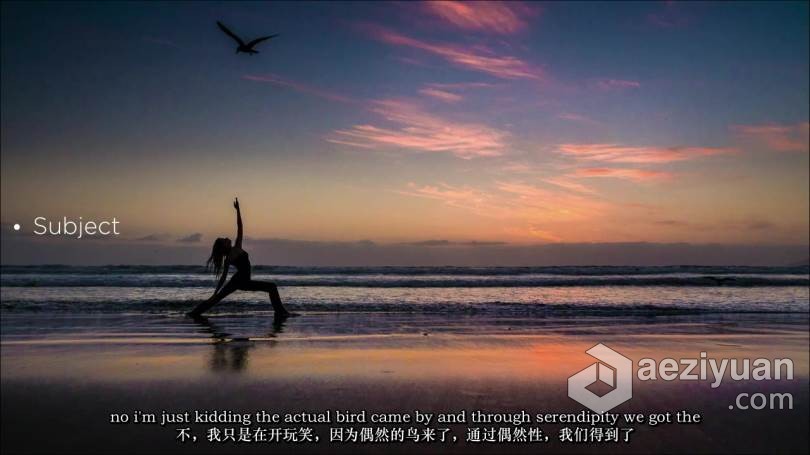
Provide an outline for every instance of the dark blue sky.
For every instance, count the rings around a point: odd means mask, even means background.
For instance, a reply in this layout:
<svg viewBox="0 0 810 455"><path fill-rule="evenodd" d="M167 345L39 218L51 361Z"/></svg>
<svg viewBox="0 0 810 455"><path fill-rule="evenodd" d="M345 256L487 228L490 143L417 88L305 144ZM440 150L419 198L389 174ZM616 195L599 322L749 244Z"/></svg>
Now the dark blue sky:
<svg viewBox="0 0 810 455"><path fill-rule="evenodd" d="M320 116L321 101L237 82L244 73L268 73L363 99L408 96L427 83L482 80L478 75L457 67L404 67L395 57L395 49L370 39L354 25L375 22L429 40L476 44L482 40L437 25L402 5L327 2L247 4L233 3L59 3L5 3L2 16L3 127L27 133L9 135L9 144L32 152L29 142L34 130L43 152L52 155L56 144L68 139L93 149L94 142L143 140L145 131L171 142L194 135L202 143L221 140L221 133L205 127L213 122L246 142L259 142L266 133L296 134L295 142L307 133L341 125L332 116L359 117L352 109L332 105ZM603 77L642 81L663 90L611 107L595 96L570 101L573 108L623 117L618 122L643 119L650 104L674 114L681 131L668 134L691 134L698 139L715 140L720 134L705 129L729 123L792 122L808 118L808 104L795 101L808 98L808 7L806 2L660 4L655 2L611 3L545 3L536 22L508 49L545 68L560 84L576 84ZM232 43L211 24L220 19L246 37L278 32L282 37L263 46L264 54L255 58L231 59ZM678 10L669 29L650 22L649 15L666 15L668 9ZM539 98L562 96L539 89ZM48 131L42 131L42 119L47 119ZM273 115L273 123L260 118ZM521 120L507 117L500 122Z"/></svg>

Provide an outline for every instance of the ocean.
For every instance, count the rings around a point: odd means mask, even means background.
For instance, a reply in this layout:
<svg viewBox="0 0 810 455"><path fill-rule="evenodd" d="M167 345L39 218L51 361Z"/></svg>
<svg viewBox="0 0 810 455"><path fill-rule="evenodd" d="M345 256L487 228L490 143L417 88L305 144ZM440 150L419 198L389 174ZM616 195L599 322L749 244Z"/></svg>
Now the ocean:
<svg viewBox="0 0 810 455"><path fill-rule="evenodd" d="M716 267L695 266L641 267L308 267L257 266L253 268L253 279L276 282L286 306L296 312L331 312L461 314L560 316L597 315L602 316L702 314L707 313L809 313L810 269L806 267ZM85 267L51 265L47 266L3 266L0 270L0 298L4 312L69 313L183 313L199 301L209 297L215 286L215 278L200 266L119 266ZM267 296L260 293L236 292L213 309L212 313L235 312L247 314L270 310Z"/></svg>

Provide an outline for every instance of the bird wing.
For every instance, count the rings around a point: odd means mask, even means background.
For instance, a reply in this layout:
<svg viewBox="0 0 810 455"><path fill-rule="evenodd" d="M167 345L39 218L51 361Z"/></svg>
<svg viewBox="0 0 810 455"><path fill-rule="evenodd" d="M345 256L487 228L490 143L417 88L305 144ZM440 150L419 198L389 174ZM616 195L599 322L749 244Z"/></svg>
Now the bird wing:
<svg viewBox="0 0 810 455"><path fill-rule="evenodd" d="M272 35L258 38L251 41L247 44L247 47L250 48L254 47L254 46L263 41L279 36L279 34L274 34Z"/></svg>
<svg viewBox="0 0 810 455"><path fill-rule="evenodd" d="M223 24L218 21L216 22L219 28L226 34L235 40L241 46L245 46L245 45L244 41L229 29Z"/></svg>

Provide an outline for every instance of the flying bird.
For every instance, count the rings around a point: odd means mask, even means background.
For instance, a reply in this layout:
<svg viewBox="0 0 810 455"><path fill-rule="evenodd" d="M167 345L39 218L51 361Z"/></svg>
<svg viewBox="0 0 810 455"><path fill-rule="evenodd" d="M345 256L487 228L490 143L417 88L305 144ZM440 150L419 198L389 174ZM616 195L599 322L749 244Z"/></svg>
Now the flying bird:
<svg viewBox="0 0 810 455"><path fill-rule="evenodd" d="M275 34L263 37L257 38L247 43L245 43L242 39L229 29L221 22L217 21L217 25L222 31L233 39L238 43L238 47L236 49L236 53L243 52L251 55L259 53L259 51L254 49L256 45L266 40L279 36L279 34Z"/></svg>

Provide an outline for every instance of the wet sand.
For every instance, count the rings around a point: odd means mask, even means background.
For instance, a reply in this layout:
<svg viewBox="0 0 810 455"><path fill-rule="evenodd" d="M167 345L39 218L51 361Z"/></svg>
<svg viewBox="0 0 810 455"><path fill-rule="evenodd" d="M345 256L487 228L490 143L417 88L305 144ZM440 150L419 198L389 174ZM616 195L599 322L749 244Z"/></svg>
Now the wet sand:
<svg viewBox="0 0 810 455"><path fill-rule="evenodd" d="M607 318L543 320L470 318L450 321L433 315L304 314L281 325L223 315L199 323L177 316L152 318L100 315L59 318L37 315L4 314L2 349L2 453L61 453L270 452L278 450L303 452L493 453L584 452L806 452L808 443L808 315L770 315L678 317L633 319ZM473 412L579 413L585 408L567 397L567 378L596 361L584 352L600 341L636 362L642 358L697 358L703 350L713 358L791 358L794 363L794 380L773 381L732 381L727 377L716 390L706 381L634 381L634 397L611 413L690 412L703 415L702 424L633 425L629 443L575 444L558 442L559 424L528 424L542 429L550 441L543 443L466 443L467 427L504 426L479 424L447 425L459 441L440 443L328 443L330 425L311 425L321 441L312 444L210 443L203 440L208 425L189 425L200 440L181 444L175 438L177 425L109 424L110 413L232 410L239 412L321 412L327 410L382 412ZM793 410L730 410L738 393L792 393Z"/></svg>

